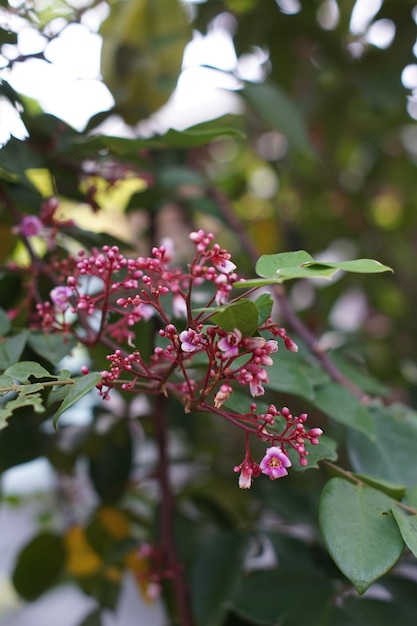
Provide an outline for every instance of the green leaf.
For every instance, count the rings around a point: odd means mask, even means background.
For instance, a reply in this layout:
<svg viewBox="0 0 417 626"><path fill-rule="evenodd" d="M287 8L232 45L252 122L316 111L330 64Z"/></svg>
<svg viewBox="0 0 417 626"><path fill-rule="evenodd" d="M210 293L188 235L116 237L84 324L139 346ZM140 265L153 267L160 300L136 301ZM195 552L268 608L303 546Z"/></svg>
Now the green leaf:
<svg viewBox="0 0 417 626"><path fill-rule="evenodd" d="M393 482L381 478L360 473L354 473L353 475L370 486L378 490L383 492L387 495L397 500L401 500L403 498L406 491L406 487Z"/></svg>
<svg viewBox="0 0 417 626"><path fill-rule="evenodd" d="M322 572L301 569L275 567L267 571L255 571L245 578L235 593L232 599L232 607L237 614L249 620L251 624L270 626L280 625L327 624L324 618L331 598L334 591L329 579L324 576Z"/></svg>
<svg viewBox="0 0 417 626"><path fill-rule="evenodd" d="M350 391L338 383L331 382L316 389L313 404L334 420L360 432L363 433L373 440L375 430L373 421L367 407L362 404Z"/></svg>
<svg viewBox="0 0 417 626"><path fill-rule="evenodd" d="M310 374L313 368L305 363L297 354L279 350L273 357L273 365L267 368L269 381L266 385L267 388L276 391L304 397L310 400L314 399L315 393L313 383L314 382Z"/></svg>
<svg viewBox="0 0 417 626"><path fill-rule="evenodd" d="M32 361L22 361L7 368L4 373L5 374L21 382L25 382L29 381L29 377L32 376L35 378L46 378L53 379L58 377L52 375L44 368L36 362Z"/></svg>
<svg viewBox="0 0 417 626"><path fill-rule="evenodd" d="M299 472L314 468L319 468L318 461L325 460L336 461L338 457L337 449L338 445L336 441L329 437L323 435L319 437L319 445L312 445L308 440L305 444L306 450L308 453L308 464L304 467L299 464L299 457L295 450L291 449L288 449L289 456L293 464L292 469Z"/></svg>
<svg viewBox="0 0 417 626"><path fill-rule="evenodd" d="M13 574L13 582L17 592L27 601L32 601L34 600L56 583L64 564L65 553L61 537L47 532L40 534L27 544L20 553Z"/></svg>
<svg viewBox="0 0 417 626"><path fill-rule="evenodd" d="M259 258L254 269L258 275L265 278L276 278L278 272L285 269L298 267L305 263L312 262L313 258L304 249L299 251L279 253L277 254L264 255Z"/></svg>
<svg viewBox="0 0 417 626"><path fill-rule="evenodd" d="M11 326L11 322L4 309L0 308L0 335L2 336L7 335L10 330Z"/></svg>
<svg viewBox="0 0 417 626"><path fill-rule="evenodd" d="M15 382L12 378L3 374L1 375L0 376L0 396L4 395L4 394L9 392L7 391L2 390L2 388L7 388L13 386L14 386Z"/></svg>
<svg viewBox="0 0 417 626"><path fill-rule="evenodd" d="M247 299L242 299L235 302L218 308L216 313L210 318L213 322L228 332L238 328L244 337L252 336L257 327L258 321L258 310L254 302Z"/></svg>
<svg viewBox="0 0 417 626"><path fill-rule="evenodd" d="M350 462L354 471L379 477L410 488L414 487L417 483L416 445L417 437L417 413L399 404L394 404L388 407L376 405L370 408L370 414L374 424L375 438L372 443L356 431L348 431L347 436L347 450Z"/></svg>
<svg viewBox="0 0 417 626"><path fill-rule="evenodd" d="M262 279L253 279L236 283L235 287L242 288L246 288L271 284L278 284L290 279L301 278L324 278L329 279L339 270L358 273L377 273L381 272L392 271L392 269L376 261L369 259L358 259L349 261L335 262L317 262L306 252L302 250L301 251L289 252L261 256L256 265L255 271ZM265 281L266 278L270 280Z"/></svg>
<svg viewBox="0 0 417 626"><path fill-rule="evenodd" d="M55 366L66 356L70 353L77 344L77 341L72 337L64 337L60 334L31 333L28 340L29 346L40 356L46 359Z"/></svg>
<svg viewBox="0 0 417 626"><path fill-rule="evenodd" d="M40 393L28 393L30 394L20 393L17 397L12 400L8 401L4 408L0 408L0 430L8 425L6 421L9 417L11 417L14 411L23 407L32 406L35 413L41 413L45 411Z"/></svg>
<svg viewBox="0 0 417 626"><path fill-rule="evenodd" d="M271 315L272 310L274 302L272 298L270 293L262 293L254 302L258 310L258 327L262 325Z"/></svg>
<svg viewBox="0 0 417 626"><path fill-rule="evenodd" d="M28 333L26 332L22 332L0 342L0 370L4 370L15 363L18 362L27 341Z"/></svg>
<svg viewBox="0 0 417 626"><path fill-rule="evenodd" d="M56 428L60 416L69 408L93 389L97 385L101 378L100 373L90 373L77 379L76 379L54 417L53 422L54 427Z"/></svg>
<svg viewBox="0 0 417 626"><path fill-rule="evenodd" d="M89 471L92 483L101 500L108 501L114 501L122 494L128 483L132 467L132 441L129 429L126 420L119 420L106 434L93 436L88 445Z"/></svg>
<svg viewBox="0 0 417 626"><path fill-rule="evenodd" d="M274 83L270 81L266 81L261 83L245 83L245 87L241 92L242 96L263 121L268 126L276 129L286 135L289 141L296 150L309 156L314 158L314 152L309 141L301 115L298 113L293 101Z"/></svg>
<svg viewBox="0 0 417 626"><path fill-rule="evenodd" d="M333 268L353 273L370 273L393 272L393 269L375 260L365 258L363 259L359 259L337 262L328 262L320 263L314 262L307 264L307 267L312 268L316 266L324 266L328 268Z"/></svg>
<svg viewBox="0 0 417 626"><path fill-rule="evenodd" d="M216 530L204 539L197 553L193 569L191 573L192 600L197 626L222 626L227 610L227 603L237 582L243 574L242 566L247 544L247 536L240 531L234 530Z"/></svg>
<svg viewBox="0 0 417 626"><path fill-rule="evenodd" d="M415 557L417 558L417 515L410 515L403 510L397 505L392 508L392 513L397 523L403 539L405 543Z"/></svg>
<svg viewBox="0 0 417 626"><path fill-rule="evenodd" d="M388 496L372 488L353 484L339 478L334 478L327 483L322 492L319 510L319 525L329 552L336 564L346 577L352 582L359 594L364 593L369 586L393 567L401 555L404 545L401 535L391 513L392 501Z"/></svg>

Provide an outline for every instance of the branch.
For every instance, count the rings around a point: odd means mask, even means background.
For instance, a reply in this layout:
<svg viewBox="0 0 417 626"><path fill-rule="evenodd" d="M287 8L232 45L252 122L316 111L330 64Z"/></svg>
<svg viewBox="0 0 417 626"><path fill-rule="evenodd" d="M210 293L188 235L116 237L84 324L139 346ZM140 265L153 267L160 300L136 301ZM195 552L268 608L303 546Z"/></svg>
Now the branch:
<svg viewBox="0 0 417 626"><path fill-rule="evenodd" d="M175 545L173 514L175 503L169 476L169 461L167 447L167 420L168 398L160 394L156 399L152 420L155 426L156 438L159 454L159 480L161 491L160 524L161 550L167 569L171 574L178 615L178 623L182 626L194 626L194 621L190 608L189 595L184 575L184 569L177 556Z"/></svg>

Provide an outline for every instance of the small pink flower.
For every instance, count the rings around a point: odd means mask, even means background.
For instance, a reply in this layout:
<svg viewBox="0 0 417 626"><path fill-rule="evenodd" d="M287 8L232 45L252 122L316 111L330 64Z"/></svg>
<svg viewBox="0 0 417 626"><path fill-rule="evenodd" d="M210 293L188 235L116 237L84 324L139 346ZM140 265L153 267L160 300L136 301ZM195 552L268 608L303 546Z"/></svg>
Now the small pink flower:
<svg viewBox="0 0 417 626"><path fill-rule="evenodd" d="M253 478L258 477L261 471L260 466L252 460L248 452L243 462L239 465L234 467L234 473L240 472L239 479L239 488L244 489L249 489L251 486Z"/></svg>
<svg viewBox="0 0 417 626"><path fill-rule="evenodd" d="M172 305L173 313L176 318L183 318L187 316L187 307L186 302L184 298L181 294L177 293L173 297Z"/></svg>
<svg viewBox="0 0 417 626"><path fill-rule="evenodd" d="M232 392L232 387L226 384L221 385L221 386L214 399L214 406L218 409L220 408L229 397Z"/></svg>
<svg viewBox="0 0 417 626"><path fill-rule="evenodd" d="M241 472L239 478L239 488L242 489L248 489L251 487L252 481L253 470L249 467L242 467Z"/></svg>
<svg viewBox="0 0 417 626"><path fill-rule="evenodd" d="M268 449L260 464L261 471L272 480L288 475L286 468L291 466L291 462L287 455L283 452L281 448L275 446Z"/></svg>
<svg viewBox="0 0 417 626"><path fill-rule="evenodd" d="M218 347L224 354L224 358L230 358L239 355L239 345L242 339L242 335L240 331L235 328L234 330L227 333L218 343Z"/></svg>
<svg viewBox="0 0 417 626"><path fill-rule="evenodd" d="M27 215L22 218L18 231L27 237L35 236L39 234L43 226L41 220L37 217L33 215Z"/></svg>
<svg viewBox="0 0 417 626"><path fill-rule="evenodd" d="M74 291L69 287L63 286L59 286L52 289L50 293L50 297L55 306L62 311L68 308L69 304L69 299Z"/></svg>
<svg viewBox="0 0 417 626"><path fill-rule="evenodd" d="M181 347L184 352L191 353L201 349L204 341L204 338L202 334L192 329L188 329L181 332L179 336L181 343Z"/></svg>

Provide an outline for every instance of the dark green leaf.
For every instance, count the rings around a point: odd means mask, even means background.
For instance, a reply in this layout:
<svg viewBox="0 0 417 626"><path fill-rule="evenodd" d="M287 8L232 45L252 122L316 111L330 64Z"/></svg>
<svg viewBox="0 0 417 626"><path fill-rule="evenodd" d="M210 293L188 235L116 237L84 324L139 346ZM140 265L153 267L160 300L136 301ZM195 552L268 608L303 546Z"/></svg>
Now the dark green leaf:
<svg viewBox="0 0 417 626"><path fill-rule="evenodd" d="M308 464L304 467L299 464L299 456L292 448L287 450L288 452L293 464L292 469L296 471L304 471L313 468L319 468L318 462L325 459L332 461L336 461L338 457L337 448L337 442L329 437L324 435L319 437L319 445L313 445L307 441L305 445L308 456Z"/></svg>
<svg viewBox="0 0 417 626"><path fill-rule="evenodd" d="M4 310L5 309L0 308L0 336L2 336L7 335L10 329L11 325L10 319L9 318Z"/></svg>
<svg viewBox="0 0 417 626"><path fill-rule="evenodd" d="M261 83L246 83L244 88L241 93L244 98L265 124L285 134L290 142L296 150L313 157L314 153L308 138L303 121L294 104L281 88L273 82L269 81Z"/></svg>
<svg viewBox="0 0 417 626"><path fill-rule="evenodd" d="M372 407L370 414L374 424L375 440L371 443L368 438L364 437L358 432L351 431L347 433L347 448L350 461L354 471L379 477L410 488L414 487L417 483L416 445L417 437L417 413L399 404L394 404L388 407L378 406Z"/></svg>
<svg viewBox="0 0 417 626"><path fill-rule="evenodd" d="M93 389L97 385L101 378L100 373L91 373L74 380L75 381L55 415L53 421L54 427L56 428L60 416L69 408Z"/></svg>
<svg viewBox="0 0 417 626"><path fill-rule="evenodd" d="M368 408L361 403L350 391L338 383L331 382L316 389L315 396L313 400L313 404L334 420L363 433L373 440L375 432L374 424Z"/></svg>
<svg viewBox="0 0 417 626"><path fill-rule="evenodd" d="M327 483L322 493L319 512L319 522L321 531L330 554L339 568L353 584L361 595L371 584L391 569L401 555L404 545L401 535L391 513L392 501L388 496L372 488L360 486L335 477Z"/></svg>
<svg viewBox="0 0 417 626"><path fill-rule="evenodd" d="M397 500L401 500L404 496L406 490L405 486L396 484L391 481L377 477L359 473L352 474L368 485L380 491Z"/></svg>
<svg viewBox="0 0 417 626"><path fill-rule="evenodd" d="M415 557L417 558L417 515L410 515L398 506L393 506L392 511L393 515L397 523L403 539L405 543Z"/></svg>
<svg viewBox="0 0 417 626"><path fill-rule="evenodd" d="M22 332L0 342L0 369L4 370L10 366L18 362L26 343L28 335L26 332Z"/></svg>
<svg viewBox="0 0 417 626"><path fill-rule="evenodd" d="M254 302L246 299L242 299L235 302L218 308L217 311L211 318L213 322L228 332L238 328L244 337L252 336L257 327L258 321L258 310Z"/></svg>
<svg viewBox="0 0 417 626"><path fill-rule="evenodd" d="M45 532L40 534L27 544L20 553L13 574L13 582L17 592L27 601L32 601L34 600L56 583L64 564L65 554L62 538L54 534Z"/></svg>
<svg viewBox="0 0 417 626"><path fill-rule="evenodd" d="M333 591L330 580L318 571L309 571L275 567L267 571L252 572L243 582L234 595L232 602L232 607L239 615L252 620L258 625L273 626L277 624L314 624L325 623L319 619L325 612Z"/></svg>
<svg viewBox="0 0 417 626"><path fill-rule="evenodd" d="M87 450L89 461L89 472L94 488L102 500L109 501L113 501L120 497L127 485L132 467L132 442L130 432L126 420L122 420L117 422L105 435L99 436L93 436L87 446Z"/></svg>
<svg viewBox="0 0 417 626"><path fill-rule="evenodd" d="M315 395L313 381L310 376L310 372L311 368L300 358L296 354L279 351L273 357L273 365L267 368L269 381L266 386L269 389L280 392L300 396L312 400Z"/></svg>
<svg viewBox="0 0 417 626"><path fill-rule="evenodd" d="M272 298L270 293L264 293L257 297L254 302L258 310L258 326L260 326L267 321L267 320L271 315L272 310L274 302Z"/></svg>
<svg viewBox="0 0 417 626"><path fill-rule="evenodd" d="M33 350L39 355L47 360L54 365L56 365L66 356L70 353L72 349L76 346L77 342L74 338L70 336L65 338L60 334L31 333L28 340L28 343Z"/></svg>
<svg viewBox="0 0 417 626"><path fill-rule="evenodd" d="M247 538L242 532L235 530L216 530L206 537L197 554L191 575L192 597L194 612L198 626L222 626L227 609L226 605L236 584L242 576L242 565L247 543Z"/></svg>

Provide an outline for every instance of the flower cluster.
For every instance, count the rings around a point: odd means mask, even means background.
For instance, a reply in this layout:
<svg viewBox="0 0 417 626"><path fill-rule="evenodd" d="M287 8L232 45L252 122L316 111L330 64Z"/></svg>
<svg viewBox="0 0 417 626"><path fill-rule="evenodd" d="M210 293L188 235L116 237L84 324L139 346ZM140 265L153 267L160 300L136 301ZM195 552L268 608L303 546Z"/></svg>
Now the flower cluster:
<svg viewBox="0 0 417 626"><path fill-rule="evenodd" d="M38 315L44 328L72 333L86 345L93 345L105 339L107 345L115 345L114 350L107 357L109 367L101 373L102 379L97 388L105 400L113 388L139 393L172 395L183 403L186 413L195 410L216 413L256 438L269 444L269 449L259 465L251 459L248 442L245 459L234 471L240 471L239 486L249 488L253 478L263 473L273 479L285 476L291 463L286 450L295 449L303 466L308 462L305 441L317 444L321 429L304 430L305 414L294 418L286 407L279 412L273 404L269 406L267 413L259 413L254 402L246 414L237 413L230 408L230 398L237 386L246 387L253 398L261 397L269 380L268 369L273 363L272 355L277 352L281 340L287 350L297 352L297 344L270 318L259 325L254 336L246 336L238 326L224 328L212 321L214 307L228 303L233 285L239 280L229 253L212 243L213 235L200 230L189 235L196 248L195 256L188 268L172 267L172 250L169 244L153 248L151 257L126 258L116 246L95 249L88 255L83 251L56 268L66 283L52 288L49 302L38 304ZM140 322L153 320L156 339L151 355L145 358L137 347L143 326ZM201 307L202 296L205 307Z"/></svg>

